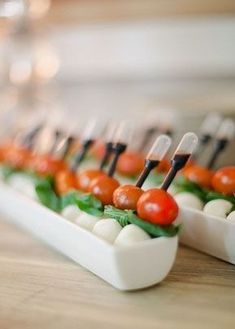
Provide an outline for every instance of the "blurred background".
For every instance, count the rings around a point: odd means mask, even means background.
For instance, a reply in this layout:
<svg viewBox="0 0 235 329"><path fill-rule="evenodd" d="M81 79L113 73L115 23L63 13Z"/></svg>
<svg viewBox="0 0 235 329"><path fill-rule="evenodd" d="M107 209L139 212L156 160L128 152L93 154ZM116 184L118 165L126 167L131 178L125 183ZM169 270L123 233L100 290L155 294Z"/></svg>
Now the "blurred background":
<svg viewBox="0 0 235 329"><path fill-rule="evenodd" d="M154 113L165 113L171 120L178 134L190 129L197 130L202 120L208 112L219 112L224 116L235 117L235 2L229 0L67 0L0 0L0 55L1 115L10 122L17 117L24 124L25 118L37 119L47 113L55 124L62 121L72 125L76 122L83 122L92 115L101 118L105 116L113 119L132 118L139 120ZM234 163L234 144L227 150L226 163ZM6 124L1 133L5 134Z"/></svg>

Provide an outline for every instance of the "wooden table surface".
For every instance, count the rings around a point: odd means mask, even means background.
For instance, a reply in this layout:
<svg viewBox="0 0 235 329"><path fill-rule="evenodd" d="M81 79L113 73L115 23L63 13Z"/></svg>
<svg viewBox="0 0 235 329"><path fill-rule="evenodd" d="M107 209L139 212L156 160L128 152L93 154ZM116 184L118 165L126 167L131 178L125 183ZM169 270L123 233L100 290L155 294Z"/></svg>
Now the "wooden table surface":
<svg viewBox="0 0 235 329"><path fill-rule="evenodd" d="M109 329L116 328L147 328L197 329L210 328L217 329L235 328L235 267L223 262L184 247L180 248L175 266L166 280L158 286L136 292L121 292L115 289L91 273L34 239L27 233L21 231L0 219L0 329L41 329L48 328L52 329L95 328Z"/></svg>

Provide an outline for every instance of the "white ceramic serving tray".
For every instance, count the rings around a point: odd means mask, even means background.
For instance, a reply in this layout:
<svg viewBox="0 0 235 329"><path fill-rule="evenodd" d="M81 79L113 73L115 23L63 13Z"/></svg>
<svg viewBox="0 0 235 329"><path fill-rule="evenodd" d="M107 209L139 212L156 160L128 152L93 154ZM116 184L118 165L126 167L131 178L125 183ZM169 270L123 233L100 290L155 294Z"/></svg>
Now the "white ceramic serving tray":
<svg viewBox="0 0 235 329"><path fill-rule="evenodd" d="M3 183L0 183L0 212L10 221L18 225L31 232L31 233L92 272L120 290L134 290L144 288L161 282L167 275L171 269L175 260L178 242L178 237L170 238L162 237L144 241L130 247L126 247L114 246L104 241L88 231L68 221L61 216L14 190Z"/></svg>
<svg viewBox="0 0 235 329"><path fill-rule="evenodd" d="M180 242L186 245L203 252L226 261L235 265L235 223L234 223L222 218L206 214L201 211L184 207L180 207L180 213L177 221L183 223L183 227L182 231L180 235Z"/></svg>

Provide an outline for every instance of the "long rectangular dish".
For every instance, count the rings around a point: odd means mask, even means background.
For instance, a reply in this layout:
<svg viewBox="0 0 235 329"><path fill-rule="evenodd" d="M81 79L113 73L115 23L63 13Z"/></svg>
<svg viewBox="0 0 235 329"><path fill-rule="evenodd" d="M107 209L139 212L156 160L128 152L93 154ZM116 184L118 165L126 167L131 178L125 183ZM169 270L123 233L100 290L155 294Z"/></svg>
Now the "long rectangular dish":
<svg viewBox="0 0 235 329"><path fill-rule="evenodd" d="M58 214L52 211L14 190L2 182L0 184L0 212L10 221L27 230L31 233L71 259L89 270L115 287L121 290L135 290L151 286L160 282L165 278L171 269L175 260L178 242L178 237L168 238L162 237L144 241L129 247L114 246L100 239L90 232L68 221Z"/></svg>
<svg viewBox="0 0 235 329"><path fill-rule="evenodd" d="M180 242L195 249L203 252L228 262L235 265L235 223L222 218L206 214L201 211L184 207L181 207L178 222L180 222L184 225L180 236Z"/></svg>

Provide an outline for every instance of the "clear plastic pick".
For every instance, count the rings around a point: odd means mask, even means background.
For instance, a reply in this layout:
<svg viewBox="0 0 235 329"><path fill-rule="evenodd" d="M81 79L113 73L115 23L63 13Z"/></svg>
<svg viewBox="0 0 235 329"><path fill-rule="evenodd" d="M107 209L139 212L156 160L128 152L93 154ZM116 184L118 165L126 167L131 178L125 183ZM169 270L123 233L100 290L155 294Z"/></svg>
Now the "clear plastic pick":
<svg viewBox="0 0 235 329"><path fill-rule="evenodd" d="M97 125L97 121L96 119L93 119L89 120L82 134L81 139L84 141L94 139L94 138L96 135L95 129Z"/></svg>
<svg viewBox="0 0 235 329"><path fill-rule="evenodd" d="M158 136L150 150L146 158L149 160L154 160L161 161L165 156L171 145L171 141L172 142L170 137L166 135L161 135L159 136Z"/></svg>
<svg viewBox="0 0 235 329"><path fill-rule="evenodd" d="M131 139L133 132L133 126L129 123L131 122L123 121L119 124L119 125L116 132L114 139L115 144L116 143L119 143L128 145Z"/></svg>
<svg viewBox="0 0 235 329"><path fill-rule="evenodd" d="M113 140L114 140L117 129L117 123L114 122L110 122L107 127L105 134L105 141L108 142L113 142Z"/></svg>
<svg viewBox="0 0 235 329"><path fill-rule="evenodd" d="M216 113L212 113L208 115L207 115L202 124L200 131L202 135L206 135L213 136L215 135L217 130L218 130L219 126L220 125L222 121L222 117L218 114Z"/></svg>
<svg viewBox="0 0 235 329"><path fill-rule="evenodd" d="M196 134L192 132L187 132L182 138L175 152L175 154L192 154L196 148L198 143L198 138Z"/></svg>
<svg viewBox="0 0 235 329"><path fill-rule="evenodd" d="M235 123L232 119L228 118L226 120L225 118L220 126L216 136L217 139L224 139L230 141L235 137Z"/></svg>

